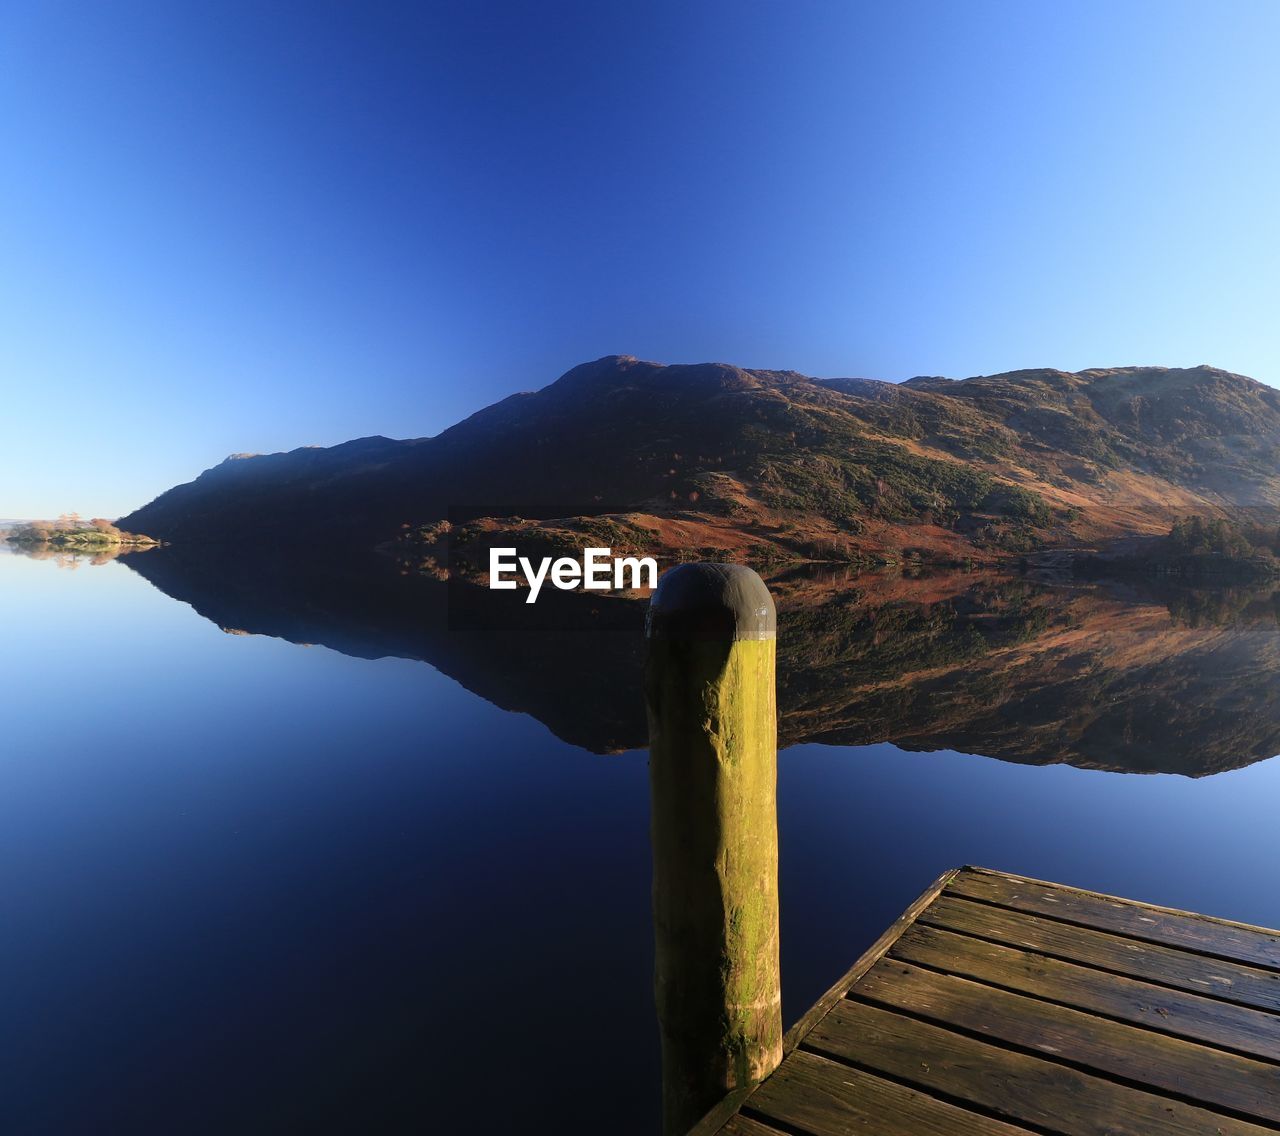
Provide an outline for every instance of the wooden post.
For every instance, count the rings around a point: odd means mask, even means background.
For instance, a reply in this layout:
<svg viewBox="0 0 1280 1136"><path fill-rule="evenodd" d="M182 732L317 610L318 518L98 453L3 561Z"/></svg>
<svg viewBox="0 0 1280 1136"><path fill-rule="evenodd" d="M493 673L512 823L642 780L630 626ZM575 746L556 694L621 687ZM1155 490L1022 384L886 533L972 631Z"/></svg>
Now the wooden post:
<svg viewBox="0 0 1280 1136"><path fill-rule="evenodd" d="M647 624L646 694L650 740L651 826L654 871L653 902L656 948L655 989L663 1052L664 1131L669 1136L681 1136L726 1093L759 1081L777 1067L782 1056L776 796L775 606L757 573L738 564L684 564L665 573L652 599Z"/></svg>

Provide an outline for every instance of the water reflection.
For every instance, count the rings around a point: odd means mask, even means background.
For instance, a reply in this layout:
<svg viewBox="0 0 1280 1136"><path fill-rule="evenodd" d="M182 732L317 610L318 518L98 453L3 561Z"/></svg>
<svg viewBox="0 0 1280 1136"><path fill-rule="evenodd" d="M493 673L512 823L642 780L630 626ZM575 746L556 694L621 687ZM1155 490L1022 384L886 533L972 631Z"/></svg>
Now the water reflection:
<svg viewBox="0 0 1280 1136"><path fill-rule="evenodd" d="M0 937L1 1043L11 1055L6 1132L243 1132L478 1131L474 1102L493 1096L492 1032L517 1009L538 1040L500 1068L504 1099L533 1100L567 1132L595 1132L601 1115L627 1136L658 1131L660 1062L653 1010L646 762L584 753L644 744L638 606L560 596L505 610L485 591L450 631L447 590L375 565L178 556L164 548L92 571L64 572L0 552L0 667L8 712L0 779L0 886L9 934ZM1120 765L1116 754L1202 771L1269 755L1276 716L1267 691L1276 635L1271 597L1241 594L1169 595L968 576L914 580L795 576L770 581L782 607L784 741L891 737L923 749L936 737L1020 759ZM1265 925L1280 925L1280 902L1259 874L1280 860L1273 810L1280 762L1202 779L1124 776L898 749L794 744L778 764L783 1023L793 1022L943 868L974 863ZM1071 706L1059 683L1092 684L1108 699L1129 691L1131 730L1110 749L1086 724L1115 720L1123 703ZM1159 698L1186 723L1162 751ZM398 656L374 665L283 641L325 643L353 657ZM468 697L444 671L490 700Z"/></svg>
<svg viewBox="0 0 1280 1136"><path fill-rule="evenodd" d="M1272 678L1280 668L1280 593L1142 590L1132 585L1074 585L982 574L953 574L916 578L821 572L777 576L769 581L779 608L779 729L781 746L813 741L853 746L887 741L913 751L959 750L1021 763L1202 776L1247 765L1280 752L1280 701ZM545 590L537 605L525 605L522 594L499 593L407 574L380 560L297 562L244 555L215 558L167 548L127 560L129 567L229 632L270 635L301 643L319 643L357 657L395 656L423 660L501 708L530 714L571 744L602 754L640 747L647 741L641 689L643 602Z"/></svg>
<svg viewBox="0 0 1280 1136"><path fill-rule="evenodd" d="M13 543L5 542L3 551L37 561L51 561L58 569L73 570L83 566L100 566L111 562L123 556L137 555L153 550L151 546L141 548L127 547L118 545L95 550L79 549L45 543Z"/></svg>

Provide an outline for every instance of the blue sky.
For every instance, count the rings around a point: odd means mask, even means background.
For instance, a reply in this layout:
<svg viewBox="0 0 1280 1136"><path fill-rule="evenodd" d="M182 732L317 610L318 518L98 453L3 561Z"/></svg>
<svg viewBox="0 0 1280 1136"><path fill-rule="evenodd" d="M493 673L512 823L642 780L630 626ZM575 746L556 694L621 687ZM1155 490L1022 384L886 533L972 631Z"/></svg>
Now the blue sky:
<svg viewBox="0 0 1280 1136"><path fill-rule="evenodd" d="M1213 363L1280 384L1277 194L1280 6L1272 3L719 3L567 4L7 2L0 14L0 516L121 514L235 451L267 451L370 434L428 435L509 392L540 387L577 362L616 352L667 361L715 361L898 380L921 373L961 376L1024 367Z"/></svg>

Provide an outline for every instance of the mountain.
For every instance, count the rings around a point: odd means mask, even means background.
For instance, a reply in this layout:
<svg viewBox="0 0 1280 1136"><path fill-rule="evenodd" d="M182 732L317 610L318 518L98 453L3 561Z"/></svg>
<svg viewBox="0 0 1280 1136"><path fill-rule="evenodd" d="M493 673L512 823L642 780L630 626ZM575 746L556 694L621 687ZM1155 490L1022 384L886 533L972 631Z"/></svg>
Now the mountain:
<svg viewBox="0 0 1280 1136"><path fill-rule="evenodd" d="M430 439L399 441L378 437L272 455L237 455L120 520L122 527L178 544L363 549L398 537L409 562L439 539L439 520L456 524L516 516L533 523L590 518L651 551L738 555L755 559L996 559L1044 548L1073 547L1129 534L1165 531L1178 513L1242 508L1280 510L1280 392L1248 378L1206 366L1184 369L1133 367L1078 372L1030 370L959 380L921 377L898 385L866 379L816 379L786 371L749 370L723 364L665 365L614 355L575 368L539 392L513 395Z"/></svg>

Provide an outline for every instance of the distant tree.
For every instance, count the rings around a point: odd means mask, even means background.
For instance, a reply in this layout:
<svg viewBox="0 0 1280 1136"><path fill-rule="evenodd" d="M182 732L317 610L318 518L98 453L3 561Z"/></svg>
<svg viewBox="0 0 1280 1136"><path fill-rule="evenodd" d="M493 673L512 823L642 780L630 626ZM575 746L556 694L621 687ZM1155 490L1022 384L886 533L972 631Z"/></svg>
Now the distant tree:
<svg viewBox="0 0 1280 1136"><path fill-rule="evenodd" d="M1275 556L1280 553L1280 534L1252 524L1242 528L1224 518L1218 518L1208 521L1199 516L1176 519L1167 538L1171 550L1177 554L1194 555L1217 555L1229 558L1245 558L1255 555Z"/></svg>
<svg viewBox="0 0 1280 1136"><path fill-rule="evenodd" d="M1169 538L1175 551L1185 553L1209 552L1208 537L1204 520L1199 516L1178 519L1172 527Z"/></svg>

